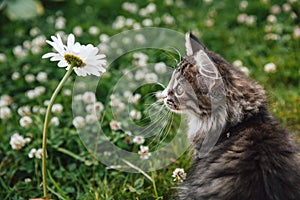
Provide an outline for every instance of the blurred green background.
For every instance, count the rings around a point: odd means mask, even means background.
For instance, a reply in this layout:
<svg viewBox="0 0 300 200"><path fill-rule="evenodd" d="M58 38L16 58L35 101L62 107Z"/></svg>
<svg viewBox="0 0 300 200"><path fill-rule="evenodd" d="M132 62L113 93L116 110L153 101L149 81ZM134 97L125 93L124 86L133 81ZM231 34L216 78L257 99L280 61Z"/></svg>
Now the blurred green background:
<svg viewBox="0 0 300 200"><path fill-rule="evenodd" d="M45 102L50 96L65 72L47 60L42 60L41 55L52 50L44 41L59 32L62 36L74 33L77 41L83 44L90 43L96 45L110 37L125 30L136 29L144 27L164 27L183 33L192 30L208 48L218 53L235 66L246 73L266 89L271 113L300 141L300 33L300 2L296 0L259 0L255 1L227 0L189 0L137 1L83 0L61 1L6 0L0 2L0 94L1 98L0 139L0 199L25 199L42 196L40 167L42 161L37 157L29 158L30 151L34 148L38 149L41 145L43 114L41 110L45 109ZM169 199L176 191L177 183L173 181L172 173L175 168L187 169L190 163L190 153L187 152L164 169L149 174L154 181L149 181L143 174L131 174L112 169L98 162L84 147L72 123L71 95L75 73L55 102L63 106L63 112L55 115L60 123L50 127L48 155L50 175L49 189L53 199ZM106 96L110 86L124 70L133 67L134 54L129 54L115 61L103 79L104 84L103 93L97 96L106 109L109 103ZM127 133L113 129L108 125L114 117L108 114L103 117L106 133L112 134L112 138L118 138L114 143L133 151L138 149L138 144L132 142L133 138ZM14 133L18 133L25 138L31 138L28 143L18 150L12 148L11 138ZM168 66L170 61L159 54L156 50L143 51L152 63L165 62ZM29 116L33 122L27 127L21 126L20 121L23 116ZM46 90L33 98L29 91L41 86ZM142 112L147 106L141 103L138 109ZM152 88L139 92L145 96ZM150 140L144 143L150 146Z"/></svg>

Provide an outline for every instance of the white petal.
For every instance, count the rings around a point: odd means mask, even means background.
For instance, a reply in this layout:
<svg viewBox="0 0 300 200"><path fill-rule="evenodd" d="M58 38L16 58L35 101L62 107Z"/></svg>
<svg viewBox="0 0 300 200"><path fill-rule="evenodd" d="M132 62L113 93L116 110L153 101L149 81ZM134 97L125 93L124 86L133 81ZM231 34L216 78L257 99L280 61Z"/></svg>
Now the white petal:
<svg viewBox="0 0 300 200"><path fill-rule="evenodd" d="M60 60L58 63L58 67L64 67L68 66L68 63L64 60Z"/></svg>
<svg viewBox="0 0 300 200"><path fill-rule="evenodd" d="M64 60L64 57L62 55L58 54L56 55L51 58L50 57L50 61L57 61Z"/></svg>
<svg viewBox="0 0 300 200"><path fill-rule="evenodd" d="M83 70L81 69L83 68L75 68L74 70L77 75L80 76L85 76L88 74Z"/></svg>
<svg viewBox="0 0 300 200"><path fill-rule="evenodd" d="M68 36L67 43L67 47L69 48L73 48L75 42L75 38L73 34L71 34Z"/></svg>
<svg viewBox="0 0 300 200"><path fill-rule="evenodd" d="M49 58L57 55L57 53L49 52L51 53L47 53L42 56L43 60L45 58Z"/></svg>

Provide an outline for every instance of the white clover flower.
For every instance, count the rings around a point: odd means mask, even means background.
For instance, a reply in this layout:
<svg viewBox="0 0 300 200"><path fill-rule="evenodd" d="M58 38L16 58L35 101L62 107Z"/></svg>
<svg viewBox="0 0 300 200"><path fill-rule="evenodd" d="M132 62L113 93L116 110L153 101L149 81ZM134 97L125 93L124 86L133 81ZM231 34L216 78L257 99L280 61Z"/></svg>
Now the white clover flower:
<svg viewBox="0 0 300 200"><path fill-rule="evenodd" d="M28 154L28 157L31 158L35 157L35 155L37 151L34 147L33 150L32 148Z"/></svg>
<svg viewBox="0 0 300 200"><path fill-rule="evenodd" d="M32 54L38 54L41 52L42 48L39 46L32 46L31 49L30 49Z"/></svg>
<svg viewBox="0 0 300 200"><path fill-rule="evenodd" d="M129 116L134 119L136 120L140 120L142 117L142 116L141 112L136 110L132 110L131 112L130 110Z"/></svg>
<svg viewBox="0 0 300 200"><path fill-rule="evenodd" d="M26 96L30 99L33 99L37 97L38 96L34 90L30 90L26 92L25 95Z"/></svg>
<svg viewBox="0 0 300 200"><path fill-rule="evenodd" d="M237 18L237 22L242 24L246 22L248 15L244 13L240 14L239 14Z"/></svg>
<svg viewBox="0 0 300 200"><path fill-rule="evenodd" d="M20 77L21 76L19 72L15 72L11 75L11 79L14 80L18 80Z"/></svg>
<svg viewBox="0 0 300 200"><path fill-rule="evenodd" d="M31 83L35 81L35 76L32 74L29 74L25 75L25 80L27 83Z"/></svg>
<svg viewBox="0 0 300 200"><path fill-rule="evenodd" d="M145 8L148 14L154 13L156 10L156 4L152 3L150 3L145 7L147 8Z"/></svg>
<svg viewBox="0 0 300 200"><path fill-rule="evenodd" d="M125 22L126 18L123 16L118 16L114 22L113 21L112 28L117 30L119 29L121 29L125 26Z"/></svg>
<svg viewBox="0 0 300 200"><path fill-rule="evenodd" d="M247 9L248 5L248 1L242 0L244 1L241 1L239 5L239 9L242 11L245 11Z"/></svg>
<svg viewBox="0 0 300 200"><path fill-rule="evenodd" d="M133 95L131 91L126 90L126 91L123 92L123 97L124 95L125 99L129 100Z"/></svg>
<svg viewBox="0 0 300 200"><path fill-rule="evenodd" d="M28 116L24 116L19 120L21 121L19 121L21 126L26 128L30 127L30 126L32 123L32 119Z"/></svg>
<svg viewBox="0 0 300 200"><path fill-rule="evenodd" d="M243 66L243 65L242 61L238 60L236 60L232 63L234 67L239 68Z"/></svg>
<svg viewBox="0 0 300 200"><path fill-rule="evenodd" d="M117 120L112 120L112 122L111 120L109 124L111 129L112 130L116 131L121 129L121 122L115 121Z"/></svg>
<svg viewBox="0 0 300 200"><path fill-rule="evenodd" d="M6 55L4 53L0 53L0 63L2 63L6 61Z"/></svg>
<svg viewBox="0 0 300 200"><path fill-rule="evenodd" d="M85 119L84 118L80 116L76 116L73 120L73 124L75 128L83 128L85 125Z"/></svg>
<svg viewBox="0 0 300 200"><path fill-rule="evenodd" d="M94 92L88 92L90 91L86 92L83 94L82 99L86 104L94 103L96 100L96 96Z"/></svg>
<svg viewBox="0 0 300 200"><path fill-rule="evenodd" d="M146 27L153 26L153 21L151 19L147 18L142 21L142 25Z"/></svg>
<svg viewBox="0 0 300 200"><path fill-rule="evenodd" d="M122 43L125 44L129 44L131 42L130 38L126 37L123 37L122 39Z"/></svg>
<svg viewBox="0 0 300 200"><path fill-rule="evenodd" d="M275 15L270 15L267 17L267 21L270 23L274 23L278 20L277 19Z"/></svg>
<svg viewBox="0 0 300 200"><path fill-rule="evenodd" d="M142 96L140 95L142 94L137 94L139 93L135 94L131 99L131 102L134 104L138 104L138 103Z"/></svg>
<svg viewBox="0 0 300 200"><path fill-rule="evenodd" d="M63 17L61 16L57 18L55 22L55 28L58 29L64 29L66 24L66 19Z"/></svg>
<svg viewBox="0 0 300 200"><path fill-rule="evenodd" d="M11 111L9 107L0 107L0 119L8 119L12 116Z"/></svg>
<svg viewBox="0 0 300 200"><path fill-rule="evenodd" d="M36 47L40 47L45 45L46 43L46 37L44 35L40 35L38 36L32 40L31 45Z"/></svg>
<svg viewBox="0 0 300 200"><path fill-rule="evenodd" d="M16 55L14 56L18 58L22 58L25 57L27 55L27 51L25 49L24 50L22 46L19 45L13 48L13 54Z"/></svg>
<svg viewBox="0 0 300 200"><path fill-rule="evenodd" d="M245 23L249 26L253 26L256 22L256 16L252 15L248 15L250 16L247 16L246 21Z"/></svg>
<svg viewBox="0 0 300 200"><path fill-rule="evenodd" d="M167 67L165 63L163 62L158 62L160 63L156 63L154 66L155 71L159 74L163 74L166 73Z"/></svg>
<svg viewBox="0 0 300 200"><path fill-rule="evenodd" d="M72 95L72 91L69 89L64 89L63 91L63 95L66 96L71 96Z"/></svg>
<svg viewBox="0 0 300 200"><path fill-rule="evenodd" d="M93 104L94 110L95 108L96 113L102 112L104 109L104 104L103 106L102 102L96 102Z"/></svg>
<svg viewBox="0 0 300 200"><path fill-rule="evenodd" d="M268 73L272 73L276 72L276 65L273 63L267 63L264 67L264 71Z"/></svg>
<svg viewBox="0 0 300 200"><path fill-rule="evenodd" d="M35 27L31 28L29 33L30 35L30 36L34 37L38 35L40 33L40 29L38 27Z"/></svg>
<svg viewBox="0 0 300 200"><path fill-rule="evenodd" d="M175 21L174 17L168 14L164 14L162 17L162 21L166 24L171 25L169 24L174 24L175 22Z"/></svg>
<svg viewBox="0 0 300 200"><path fill-rule="evenodd" d="M282 5L284 12L286 12L287 13L291 11L292 9L291 5L287 3L285 3L284 5L283 3L283 7Z"/></svg>
<svg viewBox="0 0 300 200"><path fill-rule="evenodd" d="M132 136L132 132L130 131L125 131L125 133L124 131L125 135L130 136Z"/></svg>
<svg viewBox="0 0 300 200"><path fill-rule="evenodd" d="M139 81L145 78L145 72L141 70L137 70L134 77L135 79L135 80Z"/></svg>
<svg viewBox="0 0 300 200"><path fill-rule="evenodd" d="M51 112L55 114L60 114L63 110L63 106L60 104L53 104L52 109L51 107Z"/></svg>
<svg viewBox="0 0 300 200"><path fill-rule="evenodd" d="M183 182L183 180L187 179L186 178L186 172L185 174L184 169L180 168L176 168L173 172L172 177L175 179L173 179L174 181Z"/></svg>
<svg viewBox="0 0 300 200"><path fill-rule="evenodd" d="M45 93L46 89L44 86L36 86L38 87L34 88L34 90L37 95L38 96L39 96Z"/></svg>
<svg viewBox="0 0 300 200"><path fill-rule="evenodd" d="M17 111L20 116L24 116L29 115L31 114L31 110L29 106L22 106L20 107L19 107Z"/></svg>
<svg viewBox="0 0 300 200"><path fill-rule="evenodd" d="M33 180L30 178L25 178L24 181L25 183L29 183Z"/></svg>
<svg viewBox="0 0 300 200"><path fill-rule="evenodd" d="M138 5L136 3L130 2L124 2L122 5L122 9L128 12L133 14L137 13L138 9Z"/></svg>
<svg viewBox="0 0 300 200"><path fill-rule="evenodd" d="M108 42L109 38L110 37L106 34L101 34L99 37L100 41L104 43L107 42Z"/></svg>
<svg viewBox="0 0 300 200"><path fill-rule="evenodd" d="M140 29L142 27L140 23L136 22L133 24L133 29Z"/></svg>
<svg viewBox="0 0 300 200"><path fill-rule="evenodd" d="M10 139L10 144L12 148L12 149L16 150L20 150L22 148L27 144L25 143L29 143L30 142L30 138L25 138L21 135L18 134L20 133L16 133L12 135Z"/></svg>
<svg viewBox="0 0 300 200"><path fill-rule="evenodd" d="M297 27L294 27L293 35L294 39L296 39L300 38L300 27L296 26Z"/></svg>
<svg viewBox="0 0 300 200"><path fill-rule="evenodd" d="M174 4L173 0L164 0L164 3L169 6Z"/></svg>
<svg viewBox="0 0 300 200"><path fill-rule="evenodd" d="M85 120L87 124L92 124L98 121L98 117L94 114L88 114L87 116L86 114Z"/></svg>
<svg viewBox="0 0 300 200"><path fill-rule="evenodd" d="M266 40L274 40L275 41L279 39L281 37L277 34L273 33L269 33L265 35L264 38Z"/></svg>
<svg viewBox="0 0 300 200"><path fill-rule="evenodd" d="M4 94L6 95L2 95L0 98L0 107L4 106L8 106L12 104L13 102L13 98L11 96Z"/></svg>
<svg viewBox="0 0 300 200"><path fill-rule="evenodd" d="M206 20L205 21L205 25L208 27L213 27L215 23L214 19L208 19Z"/></svg>
<svg viewBox="0 0 300 200"><path fill-rule="evenodd" d="M135 136L132 141L134 143L140 145L144 143L145 141L144 137L142 136Z"/></svg>
<svg viewBox="0 0 300 200"><path fill-rule="evenodd" d="M59 126L60 122L58 117L52 117L50 121L50 124L54 126Z"/></svg>
<svg viewBox="0 0 300 200"><path fill-rule="evenodd" d="M91 28L90 26L88 30L89 34L94 35L98 35L100 31L100 29L99 28L95 26L91 26Z"/></svg>
<svg viewBox="0 0 300 200"><path fill-rule="evenodd" d="M31 47L31 42L29 40L25 40L23 43L23 47L26 49L30 49Z"/></svg>
<svg viewBox="0 0 300 200"><path fill-rule="evenodd" d="M81 94L77 94L79 95L75 95L74 98L75 101L82 101L83 95Z"/></svg>
<svg viewBox="0 0 300 200"><path fill-rule="evenodd" d="M48 78L48 76L46 72L39 72L36 77L37 81L41 82L39 83L43 83L47 82Z"/></svg>
<svg viewBox="0 0 300 200"><path fill-rule="evenodd" d="M39 148L35 153L35 158L40 159L42 158L43 151L42 148Z"/></svg>
<svg viewBox="0 0 300 200"><path fill-rule="evenodd" d="M45 105L43 106L48 106L50 102L50 100L45 100L43 104Z"/></svg>
<svg viewBox="0 0 300 200"><path fill-rule="evenodd" d="M125 21L125 25L129 27L133 26L134 22L134 19L130 18L127 18Z"/></svg>
<svg viewBox="0 0 300 200"><path fill-rule="evenodd" d="M213 0L202 0L205 2L203 3L209 4L213 2Z"/></svg>
<svg viewBox="0 0 300 200"><path fill-rule="evenodd" d="M278 5L273 5L270 9L270 13L275 15L281 13L281 7Z"/></svg>
<svg viewBox="0 0 300 200"><path fill-rule="evenodd" d="M120 99L116 98L111 98L110 103L109 101L109 105L113 107L117 107L122 103Z"/></svg>
<svg viewBox="0 0 300 200"><path fill-rule="evenodd" d="M54 41L45 41L52 46L58 53L51 52L43 55L42 58L50 58L50 61L59 61L58 64L59 67L64 67L68 70L71 63L75 63L74 72L79 76L84 76L92 74L96 76L99 76L107 70L103 67L106 63L105 56L104 54L98 54L99 49L90 44L86 45L82 45L77 42L75 44L75 38L73 34L69 34L67 41L67 45L64 45L60 36L59 35L50 37Z"/></svg>
<svg viewBox="0 0 300 200"><path fill-rule="evenodd" d="M138 152L138 153L140 156L140 158L144 160L149 159L149 158L151 155L151 153L149 151L149 147L147 146L142 146L141 144L140 149Z"/></svg>
<svg viewBox="0 0 300 200"><path fill-rule="evenodd" d="M248 68L245 66L243 66L239 68L245 75L249 76L250 72Z"/></svg>
<svg viewBox="0 0 300 200"><path fill-rule="evenodd" d="M135 39L136 42L140 44L141 44L145 43L146 39L144 35L142 34L136 34Z"/></svg>
<svg viewBox="0 0 300 200"><path fill-rule="evenodd" d="M73 29L73 31L74 35L79 36L81 36L83 32L82 27L78 26L75 26Z"/></svg>
<svg viewBox="0 0 300 200"><path fill-rule="evenodd" d="M148 83L153 83L157 82L158 78L156 74L154 73L147 73L145 76L145 81Z"/></svg>

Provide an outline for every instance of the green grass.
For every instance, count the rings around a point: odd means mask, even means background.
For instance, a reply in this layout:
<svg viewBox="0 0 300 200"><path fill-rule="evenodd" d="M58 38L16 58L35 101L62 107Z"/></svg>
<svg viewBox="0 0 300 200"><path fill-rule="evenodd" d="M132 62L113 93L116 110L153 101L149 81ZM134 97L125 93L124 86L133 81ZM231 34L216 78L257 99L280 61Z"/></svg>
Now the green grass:
<svg viewBox="0 0 300 200"><path fill-rule="evenodd" d="M68 34L72 32L75 26L80 26L83 30L83 34L75 39L83 44L90 43L99 45L99 36L104 33L111 36L131 28L127 27L118 30L112 29L112 24L120 14L141 24L145 18L153 19L155 27L165 27L183 33L192 30L212 50L220 54L231 63L240 59L250 72L249 76L266 88L271 113L293 134L297 137L300 145L300 72L299 68L300 38L294 38L294 30L300 23L300 2L290 3L291 10L287 12L283 11L282 6L288 2L283 0L263 1L249 1L248 6L243 12L239 8L240 0L213 1L209 4L202 1L184 1L182 5L168 5L163 1L149 1L137 2L138 8L144 8L151 2L156 3L156 12L150 14L146 17L130 13L122 9L123 1L95 0L86 0L80 6L77 2L81 1L50 1L43 1L44 14L36 18L23 21L10 21L5 14L5 9L0 14L0 53L6 54L6 60L0 63L1 74L0 79L0 96L7 94L12 97L13 102L9 107L12 112L12 117L6 120L0 119L0 199L9 200L36 198L42 196L41 177L41 160L36 158L29 158L28 154L32 148L41 148L43 114L30 114L33 121L32 125L28 128L21 127L19 123L20 117L17 111L19 107L27 105L32 109L36 104L44 108L44 101L50 98L53 91L66 71L57 67L55 63L40 58L45 53L51 51L49 46L43 45L38 53L27 52L24 57L19 58L14 55L13 50L17 45L25 46L38 36L43 35L48 39L57 32L54 21L62 15L66 20L66 26L60 30ZM72 124L72 96L59 95L55 102L63 105L63 112L57 116L60 122L58 127L50 127L48 141L48 187L53 199L169 199L171 195L175 194L177 183L173 181L172 174L175 168L183 168L187 170L190 163L190 152L186 152L177 159L172 160L170 165L153 172L146 172L152 179L141 173L129 173L109 168L96 159L94 155L89 153ZM122 70L134 68L132 61L133 51L117 59L101 80L100 85L97 89L97 100L103 102L106 110L100 115L105 135L121 148L133 152L138 152L140 146L129 142L133 139L122 131L112 131L109 126L109 122L114 118L109 105L109 95L122 74ZM153 137L146 140L145 144L150 146L150 150L168 143L174 136L175 130L179 127L175 124L181 119L177 116L174 123L170 127L171 132L163 131L161 137ZM171 66L175 66L174 58L176 54L165 52L161 50L145 50L140 50L149 56L148 63L156 63L162 61ZM275 40L265 40L266 26L270 24L267 20L271 7L276 4L281 6L281 12L276 14L277 20L272 26L277 32L279 38ZM10 138L16 131L25 137L30 137L32 141L17 151L10 147ZM43 84L37 81L28 84L25 80L25 76L29 74L37 75L41 71L46 72L49 80ZM46 88L46 93L32 100L25 96L25 92L41 85ZM237 16L242 13L255 16L256 22L252 25L237 23ZM152 96L131 107L141 112L146 109L148 104L154 101ZM158 86L146 86L135 91L145 96L149 93L162 89ZM271 62L277 65L276 73L268 73L264 71L264 65ZM163 20L163 15L167 13L173 17L176 23L166 24ZM73 89L75 78L74 73L63 89ZM91 26L95 26L100 29L100 33L93 35L88 31ZM13 72L20 72L20 78L16 80L11 79ZM41 31L33 36L30 32L37 27ZM289 16L294 12L299 18L293 19ZM213 25L207 27L208 19L213 20ZM143 126L150 122L136 122ZM31 182L24 182L25 178L30 178ZM179 45L184 45L184 41L178 41ZM175 152L178 147L173 147ZM145 118L146 114L142 112Z"/></svg>

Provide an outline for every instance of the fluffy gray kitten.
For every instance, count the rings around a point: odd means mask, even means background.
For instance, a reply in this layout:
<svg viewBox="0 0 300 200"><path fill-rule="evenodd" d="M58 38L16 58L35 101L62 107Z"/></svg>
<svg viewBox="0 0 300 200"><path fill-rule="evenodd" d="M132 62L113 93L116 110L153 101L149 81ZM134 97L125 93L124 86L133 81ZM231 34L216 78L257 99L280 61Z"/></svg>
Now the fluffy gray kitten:
<svg viewBox="0 0 300 200"><path fill-rule="evenodd" d="M185 200L300 200L300 156L298 147L288 132L283 129L272 117L267 108L265 93L262 87L251 80L241 72L233 67L221 57L208 49L190 33L186 33L186 46L187 54L174 71L171 79L163 94L164 104L174 112L188 115L189 125L188 137L194 148L194 159L192 167L189 169L187 178L179 187L179 198Z"/></svg>

